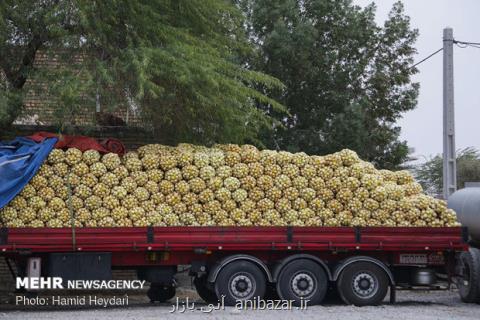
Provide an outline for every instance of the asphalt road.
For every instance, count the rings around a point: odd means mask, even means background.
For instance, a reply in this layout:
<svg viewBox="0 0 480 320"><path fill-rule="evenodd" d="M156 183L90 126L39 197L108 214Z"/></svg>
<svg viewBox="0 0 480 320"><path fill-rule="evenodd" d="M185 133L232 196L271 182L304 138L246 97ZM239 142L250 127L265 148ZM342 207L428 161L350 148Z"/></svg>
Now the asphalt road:
<svg viewBox="0 0 480 320"><path fill-rule="evenodd" d="M100 320L153 319L255 319L277 320L284 319L303 319L354 320L358 319L367 320L373 319L418 320L449 319L480 319L480 304L462 304L456 291L407 292L399 291L397 304L391 306L386 300L383 305L372 307L358 307L335 304L308 307L304 310L240 310L233 307L227 307L223 310L213 310L207 314L207 305L192 298L194 304L190 304L191 310L177 310L172 313L174 301L162 304L150 304L144 296L129 296L128 306L104 307L62 308L55 306L50 306L39 308L28 307L28 311L20 310L12 306L0 305L0 319L16 320L21 319L33 319L37 320L52 319L96 319ZM179 294L183 298L189 295L188 291Z"/></svg>

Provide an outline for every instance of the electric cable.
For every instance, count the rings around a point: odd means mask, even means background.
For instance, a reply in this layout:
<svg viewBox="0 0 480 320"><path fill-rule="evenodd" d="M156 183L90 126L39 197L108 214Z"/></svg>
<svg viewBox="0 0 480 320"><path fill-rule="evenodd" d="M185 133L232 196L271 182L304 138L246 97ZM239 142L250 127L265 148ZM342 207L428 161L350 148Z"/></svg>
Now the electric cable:
<svg viewBox="0 0 480 320"><path fill-rule="evenodd" d="M439 49L423 59L416 63L410 67L408 68L411 69L424 62L432 57L443 50L443 47Z"/></svg>
<svg viewBox="0 0 480 320"><path fill-rule="evenodd" d="M463 48L470 47L479 48L480 50L480 43L478 42L470 42L455 40L453 40L453 43L457 45L458 47Z"/></svg>

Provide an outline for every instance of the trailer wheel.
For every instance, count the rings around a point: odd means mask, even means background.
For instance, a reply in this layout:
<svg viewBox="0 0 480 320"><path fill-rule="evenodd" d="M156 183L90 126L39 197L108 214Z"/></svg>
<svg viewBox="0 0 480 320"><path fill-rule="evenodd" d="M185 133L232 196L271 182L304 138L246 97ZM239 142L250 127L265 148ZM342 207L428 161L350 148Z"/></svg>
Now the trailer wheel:
<svg viewBox="0 0 480 320"><path fill-rule="evenodd" d="M337 281L337 285L338 291L343 301L347 304L352 304L357 306L376 305L380 304L385 297L388 289L389 281L385 271L375 264L367 262L356 262L347 266L340 275Z"/></svg>
<svg viewBox="0 0 480 320"><path fill-rule="evenodd" d="M462 276L458 282L459 292L462 301L468 303L480 302L480 250L474 248L470 248L468 252L464 252L461 254L460 259L462 270Z"/></svg>
<svg viewBox="0 0 480 320"><path fill-rule="evenodd" d="M208 288L207 283L207 277L208 276L204 275L199 277L195 277L193 282L197 292L200 297L201 298L207 303L214 303L218 302L218 299L216 294L214 290Z"/></svg>
<svg viewBox="0 0 480 320"><path fill-rule="evenodd" d="M176 292L175 287L162 285L151 284L150 287L147 292L147 295L151 302L164 302L169 300L173 298L174 297Z"/></svg>
<svg viewBox="0 0 480 320"><path fill-rule="evenodd" d="M325 297L327 291L328 283L327 275L324 270L319 264L307 259L298 259L287 264L282 270L279 275L277 283L277 290L281 299L286 300L293 300L293 304L297 306L301 305L303 301L307 301L308 305L315 305L321 303Z"/></svg>
<svg viewBox="0 0 480 320"><path fill-rule="evenodd" d="M241 260L228 263L219 273L215 282L215 291L217 298L224 297L225 306L233 306L239 301L244 301L251 300L258 297L262 299L265 294L266 288L266 281L265 276L261 270L253 263L248 261Z"/></svg>

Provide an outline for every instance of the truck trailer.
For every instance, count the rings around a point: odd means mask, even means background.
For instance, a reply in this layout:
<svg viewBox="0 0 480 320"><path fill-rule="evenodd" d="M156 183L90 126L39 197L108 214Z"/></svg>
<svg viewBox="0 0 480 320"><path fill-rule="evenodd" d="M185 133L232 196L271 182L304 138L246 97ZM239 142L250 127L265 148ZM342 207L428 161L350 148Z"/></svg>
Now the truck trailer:
<svg viewBox="0 0 480 320"><path fill-rule="evenodd" d="M202 227L180 226L173 227L76 228L2 228L0 234L0 251L12 268L19 271L14 277L60 277L64 279L111 279L113 269L136 269L139 278L152 283L147 293L151 301L167 301L175 296L175 275L180 266L190 265L189 273L200 297L210 303L223 296L226 305L234 305L237 301L268 297L275 293L279 299L292 300L298 305L307 301L310 306L324 301L328 288L334 287L345 303L362 306L382 303L390 288L390 302L394 302L397 289L447 289L461 275L460 293L465 301L478 301L478 293L472 283L478 276L477 262L471 262L478 249L469 249L469 236L466 227L252 227Z"/></svg>

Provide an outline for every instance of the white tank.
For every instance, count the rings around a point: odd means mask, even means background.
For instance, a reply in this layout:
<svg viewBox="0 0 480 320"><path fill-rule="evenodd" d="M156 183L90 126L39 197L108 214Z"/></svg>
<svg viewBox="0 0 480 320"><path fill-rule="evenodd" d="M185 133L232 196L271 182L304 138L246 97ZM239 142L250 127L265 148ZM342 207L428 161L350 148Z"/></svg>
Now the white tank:
<svg viewBox="0 0 480 320"><path fill-rule="evenodd" d="M459 222L468 228L468 232L471 238L476 244L480 244L480 187L467 187L452 194L448 199L448 207L456 211Z"/></svg>

